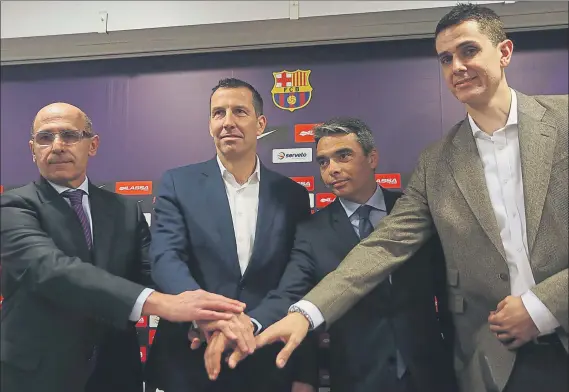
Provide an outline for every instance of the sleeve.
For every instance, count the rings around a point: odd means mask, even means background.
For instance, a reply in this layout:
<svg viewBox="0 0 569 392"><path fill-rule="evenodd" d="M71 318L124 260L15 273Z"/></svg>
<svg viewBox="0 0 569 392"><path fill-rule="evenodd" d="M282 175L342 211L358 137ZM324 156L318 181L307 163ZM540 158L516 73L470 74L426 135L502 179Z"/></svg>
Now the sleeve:
<svg viewBox="0 0 569 392"><path fill-rule="evenodd" d="M182 211L174 189L174 183L170 172L165 172L158 189L155 205L155 214L150 247L151 275L157 287L164 293L176 295L186 291L201 289L193 277L188 267L189 256L188 251L190 247L187 231Z"/></svg>
<svg viewBox="0 0 569 392"><path fill-rule="evenodd" d="M544 280L532 288L531 291L547 309L560 325L566 333L569 331L569 318L568 309L569 305L568 300L568 269L566 268ZM530 314L533 320L534 316Z"/></svg>
<svg viewBox="0 0 569 392"><path fill-rule="evenodd" d="M70 310L111 324L118 328L126 328L129 323L129 317L138 297L145 288L141 285L111 274L89 263L84 262L78 258L65 255L42 228L35 208L21 196L13 193L7 193L1 196L0 257L2 261L2 273L31 292Z"/></svg>

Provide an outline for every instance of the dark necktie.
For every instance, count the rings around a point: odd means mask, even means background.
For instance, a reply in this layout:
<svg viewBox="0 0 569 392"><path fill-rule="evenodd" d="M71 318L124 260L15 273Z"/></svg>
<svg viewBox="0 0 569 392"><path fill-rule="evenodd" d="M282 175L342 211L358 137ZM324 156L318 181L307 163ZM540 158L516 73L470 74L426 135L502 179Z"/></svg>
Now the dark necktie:
<svg viewBox="0 0 569 392"><path fill-rule="evenodd" d="M84 191L79 189L74 190L69 190L62 193L62 196L69 199L71 206L75 212L78 217L81 224L83 233L87 244L89 249L92 249L92 239L91 234L90 223L86 213L83 208L82 201Z"/></svg>
<svg viewBox="0 0 569 392"><path fill-rule="evenodd" d="M369 218L370 212L374 208L368 205L363 205L358 208L359 221L359 225L358 229L360 238L362 240L366 238L373 232L374 228Z"/></svg>

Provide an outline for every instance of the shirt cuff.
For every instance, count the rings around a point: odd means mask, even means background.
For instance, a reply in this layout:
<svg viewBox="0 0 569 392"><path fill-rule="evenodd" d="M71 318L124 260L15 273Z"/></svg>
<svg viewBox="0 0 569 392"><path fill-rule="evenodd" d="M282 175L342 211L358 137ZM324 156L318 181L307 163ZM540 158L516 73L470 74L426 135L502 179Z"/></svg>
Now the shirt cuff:
<svg viewBox="0 0 569 392"><path fill-rule="evenodd" d="M149 288L145 288L138 297L132 310L129 317L129 320L134 322L138 322L140 319L142 315L143 306L147 299L155 290Z"/></svg>
<svg viewBox="0 0 569 392"><path fill-rule="evenodd" d="M530 290L520 296L526 309L539 331L541 335L549 334L554 332L556 328L561 325L551 312L531 290Z"/></svg>
<svg viewBox="0 0 569 392"><path fill-rule="evenodd" d="M324 318L317 306L308 301L304 300L300 300L300 301L290 307L296 306L304 311L310 318L314 329L318 328L318 327L324 323Z"/></svg>
<svg viewBox="0 0 569 392"><path fill-rule="evenodd" d="M262 326L256 319L250 318L251 322L254 324L255 328L254 334L257 335L259 334L262 329Z"/></svg>

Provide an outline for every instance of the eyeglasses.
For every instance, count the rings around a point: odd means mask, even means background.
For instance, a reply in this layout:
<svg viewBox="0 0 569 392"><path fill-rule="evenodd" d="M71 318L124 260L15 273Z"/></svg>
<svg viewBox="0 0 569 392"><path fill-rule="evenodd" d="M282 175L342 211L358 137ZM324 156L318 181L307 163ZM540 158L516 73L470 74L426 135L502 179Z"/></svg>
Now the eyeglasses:
<svg viewBox="0 0 569 392"><path fill-rule="evenodd" d="M67 145L73 145L79 143L82 139L86 138L90 138L94 136L94 135L85 131L71 130L63 130L58 133L54 133L47 131L41 131L32 136L32 140L36 143L41 146L47 146L52 145L56 138L58 136L62 144Z"/></svg>

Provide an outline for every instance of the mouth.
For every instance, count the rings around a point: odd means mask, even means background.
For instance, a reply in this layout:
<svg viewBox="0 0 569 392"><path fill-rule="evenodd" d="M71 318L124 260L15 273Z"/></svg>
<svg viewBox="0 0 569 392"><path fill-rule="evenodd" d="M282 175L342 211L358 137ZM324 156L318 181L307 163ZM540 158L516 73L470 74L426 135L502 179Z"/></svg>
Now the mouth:
<svg viewBox="0 0 569 392"><path fill-rule="evenodd" d="M68 160L66 161L54 161L48 163L51 165L57 165L71 163L73 162Z"/></svg>
<svg viewBox="0 0 569 392"><path fill-rule="evenodd" d="M333 181L330 185L335 188L340 187L346 184L349 181L344 179L345 180L339 180Z"/></svg>
<svg viewBox="0 0 569 392"><path fill-rule="evenodd" d="M455 87L459 87L465 84L467 84L471 82L477 78L475 77L471 77L473 78L464 79L460 81L455 83Z"/></svg>
<svg viewBox="0 0 569 392"><path fill-rule="evenodd" d="M244 137L237 135L226 135L224 136L223 136L219 139L241 139Z"/></svg>

